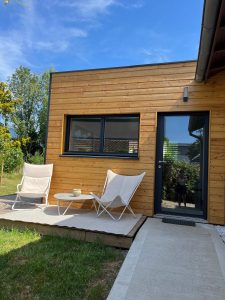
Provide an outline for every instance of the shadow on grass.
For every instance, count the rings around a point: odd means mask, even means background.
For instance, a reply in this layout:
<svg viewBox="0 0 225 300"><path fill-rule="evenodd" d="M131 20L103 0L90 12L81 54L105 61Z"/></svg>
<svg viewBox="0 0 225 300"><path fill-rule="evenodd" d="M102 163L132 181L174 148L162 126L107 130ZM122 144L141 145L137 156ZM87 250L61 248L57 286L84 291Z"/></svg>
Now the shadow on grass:
<svg viewBox="0 0 225 300"><path fill-rule="evenodd" d="M30 231L20 232L16 230L9 231L0 229L0 300L17 299L33 299L49 300L66 299L106 299L108 293L115 278L123 259L123 255L121 251L98 243L87 243L73 239L49 236L41 236L38 234Z"/></svg>

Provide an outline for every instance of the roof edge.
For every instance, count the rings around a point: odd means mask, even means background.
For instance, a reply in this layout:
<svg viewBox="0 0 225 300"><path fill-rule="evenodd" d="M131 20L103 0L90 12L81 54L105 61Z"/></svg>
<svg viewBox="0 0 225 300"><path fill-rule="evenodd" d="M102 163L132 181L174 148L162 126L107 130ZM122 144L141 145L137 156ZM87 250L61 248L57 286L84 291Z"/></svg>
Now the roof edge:
<svg viewBox="0 0 225 300"><path fill-rule="evenodd" d="M176 61L171 62L155 63L149 64L131 65L126 66L108 67L99 68L87 69L74 70L62 71L54 71L49 73L51 74L55 74L72 73L79 72L94 71L105 70L118 69L122 69L140 67L163 65L169 65L173 64L186 63L197 62L196 58L195 60L193 59L194 60Z"/></svg>
<svg viewBox="0 0 225 300"><path fill-rule="evenodd" d="M217 23L218 16L220 8L222 1L220 0L205 0L204 2L203 13L201 30L200 41L196 71L195 76L195 80L200 82L205 80L205 77L208 64L211 51L215 32Z"/></svg>

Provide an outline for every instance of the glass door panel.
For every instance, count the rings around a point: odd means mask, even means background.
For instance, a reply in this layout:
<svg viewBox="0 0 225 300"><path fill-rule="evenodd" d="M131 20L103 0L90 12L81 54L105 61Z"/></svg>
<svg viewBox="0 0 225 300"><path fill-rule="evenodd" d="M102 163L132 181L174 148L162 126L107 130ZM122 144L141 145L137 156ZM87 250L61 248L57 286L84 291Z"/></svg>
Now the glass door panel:
<svg viewBox="0 0 225 300"><path fill-rule="evenodd" d="M184 215L191 215L200 217L204 217L206 210L206 200L207 194L206 190L207 180L207 152L208 130L208 113L187 113L183 114L160 114L158 125L158 139L156 173L157 178L156 183L156 207L159 213L172 213Z"/></svg>

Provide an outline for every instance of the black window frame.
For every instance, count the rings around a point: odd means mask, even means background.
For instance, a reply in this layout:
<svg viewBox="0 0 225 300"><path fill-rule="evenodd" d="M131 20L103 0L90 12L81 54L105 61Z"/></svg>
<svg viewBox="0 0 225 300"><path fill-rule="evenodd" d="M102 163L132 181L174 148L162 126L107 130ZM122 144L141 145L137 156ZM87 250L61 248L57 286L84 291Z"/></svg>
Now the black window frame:
<svg viewBox="0 0 225 300"><path fill-rule="evenodd" d="M62 155L63 156L69 156L90 157L102 157L123 158L138 159L139 157L139 148L140 126L140 116L139 112L134 114L120 114L98 115L67 115L66 118L66 127L65 136L64 151ZM129 118L130 117L134 117L138 118L138 139L137 137L138 144L137 149L137 153L122 153L102 152L104 151L96 152L87 152L69 151L70 128L71 124L71 120L74 119L96 118L100 118L101 119L100 124L101 122L100 143L100 150L104 150L105 128L105 123L107 119L108 118L112 118L114 117L119 118L119 117L123 118L125 117Z"/></svg>

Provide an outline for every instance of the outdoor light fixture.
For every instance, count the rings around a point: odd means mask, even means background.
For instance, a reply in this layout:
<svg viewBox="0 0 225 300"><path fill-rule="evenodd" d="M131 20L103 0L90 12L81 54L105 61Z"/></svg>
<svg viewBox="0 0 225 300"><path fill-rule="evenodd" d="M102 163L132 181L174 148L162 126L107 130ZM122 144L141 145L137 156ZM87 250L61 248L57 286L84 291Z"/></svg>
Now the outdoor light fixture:
<svg viewBox="0 0 225 300"><path fill-rule="evenodd" d="M183 92L183 102L187 102L189 98L189 92L188 87L184 87Z"/></svg>

